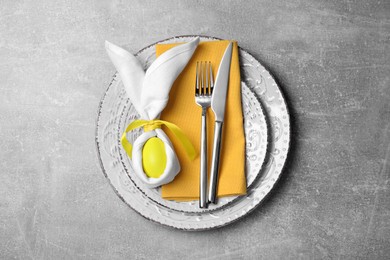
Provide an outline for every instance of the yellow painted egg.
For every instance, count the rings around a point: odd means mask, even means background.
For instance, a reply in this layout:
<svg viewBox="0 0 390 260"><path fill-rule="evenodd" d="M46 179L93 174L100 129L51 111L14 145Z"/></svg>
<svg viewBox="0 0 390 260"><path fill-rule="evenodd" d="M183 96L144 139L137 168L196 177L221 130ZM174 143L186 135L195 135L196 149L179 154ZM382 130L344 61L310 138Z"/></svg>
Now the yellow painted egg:
<svg viewBox="0 0 390 260"><path fill-rule="evenodd" d="M167 158L165 150L165 146L162 140L156 137L153 137L146 141L144 145L142 153L142 163L144 171L147 176L151 178L156 178L160 177L163 173L166 167Z"/></svg>

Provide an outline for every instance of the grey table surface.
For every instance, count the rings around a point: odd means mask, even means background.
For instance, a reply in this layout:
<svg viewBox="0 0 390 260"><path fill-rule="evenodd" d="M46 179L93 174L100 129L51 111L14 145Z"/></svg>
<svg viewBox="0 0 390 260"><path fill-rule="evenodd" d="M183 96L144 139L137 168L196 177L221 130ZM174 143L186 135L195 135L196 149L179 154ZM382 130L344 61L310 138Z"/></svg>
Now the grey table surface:
<svg viewBox="0 0 390 260"><path fill-rule="evenodd" d="M0 259L290 259L386 259L390 256L390 1L337 0L253 1L69 1L20 1L2 0L0 10L0 174ZM143 47L170 36L197 34L237 40L240 46L249 51L275 76L288 101L292 123L292 147L283 175L267 200L253 212L238 222L222 228L205 232L185 232L168 228L146 220L126 205L118 198L101 172L94 141L98 104L115 71L104 50L104 40L109 40L125 47L134 53Z"/></svg>

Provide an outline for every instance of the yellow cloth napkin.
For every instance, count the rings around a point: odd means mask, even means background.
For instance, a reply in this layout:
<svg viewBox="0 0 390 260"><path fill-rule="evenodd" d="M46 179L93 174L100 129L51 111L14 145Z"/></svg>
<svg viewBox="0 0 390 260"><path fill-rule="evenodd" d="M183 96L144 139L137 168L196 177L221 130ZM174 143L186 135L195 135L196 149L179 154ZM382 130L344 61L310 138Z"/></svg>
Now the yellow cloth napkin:
<svg viewBox="0 0 390 260"><path fill-rule="evenodd" d="M234 42L230 72L229 84L223 129L218 192L217 197L246 194L245 155L245 139L244 135L241 99L240 72L237 42ZM215 80L219 65L229 41L221 41L201 42L186 67L176 80L170 92L169 101L162 113L160 118L173 123L180 127L189 138L194 145L196 150L200 152L201 116L201 107L196 104L194 93L196 65L196 61L211 61L213 69L214 80ZM180 161L181 170L174 180L162 187L162 197L169 200L184 201L195 200L199 198L200 155L193 161L189 160L182 147L169 131L165 131L171 140ZM210 108L207 113L208 162L209 170L211 165L212 149L214 134L214 114ZM178 44L158 44L156 47L156 53L157 57Z"/></svg>

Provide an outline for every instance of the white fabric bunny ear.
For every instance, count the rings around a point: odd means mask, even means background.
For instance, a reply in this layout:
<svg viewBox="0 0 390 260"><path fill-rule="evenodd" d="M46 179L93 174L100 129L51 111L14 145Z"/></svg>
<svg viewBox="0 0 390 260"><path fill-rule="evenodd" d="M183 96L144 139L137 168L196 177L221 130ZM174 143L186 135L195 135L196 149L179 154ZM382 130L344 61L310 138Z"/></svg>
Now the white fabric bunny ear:
<svg viewBox="0 0 390 260"><path fill-rule="evenodd" d="M141 126L148 126L148 122L152 122L150 131L145 132L135 140L133 148L127 141L126 136L122 137L122 144L132 159L133 167L138 177L142 180L150 187L155 187L171 182L180 170L180 165L171 143L163 130L158 127L164 122L162 121L157 122L158 117L167 104L171 87L177 77L182 71L192 56L199 42L198 37L190 42L179 45L167 51L158 57L145 72L141 64L136 57L125 50L107 41L105 44L108 55L116 68L121 78L129 98L131 102L141 117L143 124L138 122L134 122L135 127L130 124L126 132ZM165 154L166 158L165 164L162 160L153 160L157 154L161 157L161 148ZM186 146L192 146L187 139L181 142ZM176 126L169 127L173 132L178 131ZM152 147L152 149L143 149L147 147ZM172 124L165 122L167 126ZM182 139L183 133L179 133ZM149 151L145 155L145 150Z"/></svg>

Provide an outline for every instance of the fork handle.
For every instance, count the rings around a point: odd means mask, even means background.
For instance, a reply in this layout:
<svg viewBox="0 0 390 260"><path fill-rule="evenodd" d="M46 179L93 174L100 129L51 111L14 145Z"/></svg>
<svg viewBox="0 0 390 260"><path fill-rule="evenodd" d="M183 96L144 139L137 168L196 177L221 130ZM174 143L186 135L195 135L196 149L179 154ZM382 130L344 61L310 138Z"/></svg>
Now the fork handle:
<svg viewBox="0 0 390 260"><path fill-rule="evenodd" d="M213 152L212 156L212 160L210 178L209 195L209 199L208 199L210 203L216 204L217 200L217 190L218 182L219 168L220 156L222 136L222 132L223 122L217 121L215 122L214 135Z"/></svg>
<svg viewBox="0 0 390 260"><path fill-rule="evenodd" d="M207 206L207 135L206 114L206 108L202 108L202 112L201 133L201 145L200 172L200 192L199 207L202 208L206 208Z"/></svg>

